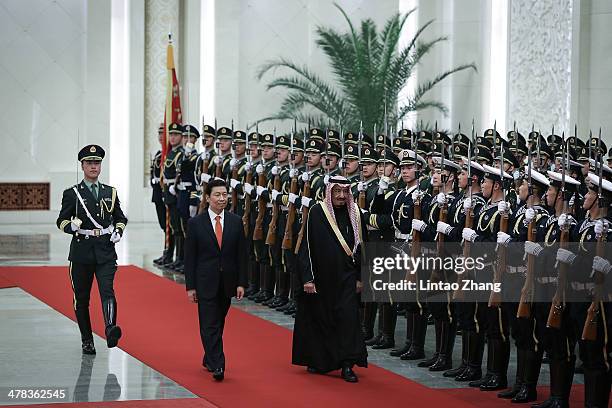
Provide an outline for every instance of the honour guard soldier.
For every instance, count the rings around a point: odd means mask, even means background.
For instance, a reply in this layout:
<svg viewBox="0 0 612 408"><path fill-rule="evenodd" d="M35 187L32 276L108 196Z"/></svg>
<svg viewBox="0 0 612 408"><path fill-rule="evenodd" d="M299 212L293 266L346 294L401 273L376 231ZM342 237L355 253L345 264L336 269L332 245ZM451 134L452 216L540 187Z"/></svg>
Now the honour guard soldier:
<svg viewBox="0 0 612 408"><path fill-rule="evenodd" d="M199 184L197 190L201 192L201 200L200 207L204 206L206 202L204 195L205 187L215 173L216 164L214 159L217 154L217 150L215 147L215 136L216 132L215 128L209 125L203 125L202 136L203 150L200 154L196 162L195 175L195 180L197 180Z"/></svg>
<svg viewBox="0 0 612 408"><path fill-rule="evenodd" d="M90 292L95 275L101 297L107 344L109 348L115 347L122 334L121 330L117 323L117 304L113 287L113 281L117 269L115 245L122 237L128 220L121 210L120 202L115 188L99 182L98 178L101 170L101 162L106 154L99 145L89 145L81 149L78 156L85 177L79 184L67 189L63 193L61 209L56 223L59 229L72 236L69 255L71 284L74 292L74 300L73 304L82 340L82 349L84 354L95 354L89 311Z"/></svg>
<svg viewBox="0 0 612 408"><path fill-rule="evenodd" d="M240 130L234 131L233 148L234 156L230 161L230 166L231 176L230 181L231 201L232 199L231 207L236 214L242 216L244 215L244 198L245 198L243 186L246 181L247 160L246 151L247 136L245 132ZM236 204L232 201L236 199Z"/></svg>
<svg viewBox="0 0 612 408"><path fill-rule="evenodd" d="M176 187L177 167L183 155L182 138L182 125L173 122L169 127L169 138L170 150L167 154L163 170L163 179L162 177L164 196L164 202L167 208L170 219L170 226L172 238L169 248L176 248L176 257L173 262L172 256L169 257L169 263L164 263L162 266L172 269L182 264L183 256L183 250L184 234L179 213L177 208Z"/></svg>
<svg viewBox="0 0 612 408"><path fill-rule="evenodd" d="M161 180L161 157L162 155L161 150L158 150L155 155L151 163L150 176L150 184L152 188L152 198L151 200L155 205L157 217L160 227L164 233L165 237L166 229L166 208L163 201L163 193L160 182ZM156 265L160 265L168 261L168 256L173 256L168 254L168 250L165 246L165 239L164 242L164 250L162 256L152 261ZM163 144L162 139L164 131L164 124L160 123L158 130L158 139L160 144Z"/></svg>
<svg viewBox="0 0 612 408"><path fill-rule="evenodd" d="M562 302L567 289L567 268L560 265L556 268L551 268L555 263L556 253L564 233L563 241L569 240L569 229L577 222L569 214L573 211L568 206L569 199L579 188L580 182L570 176L548 170L547 174L551 184L546 193L546 205L552 212L549 217L540 221L536 230L536 242L525 241L525 252L535 257L538 274L536 278L536 291L537 299L547 299L546 301L535 305L536 325L539 329L537 333L542 340L542 344L549 357L550 385L550 396L544 403L533 406L539 408L556 407L569 407L569 397L575 369L576 357L574 352L577 340L576 333L571 321L570 312L571 304ZM558 317L550 319L551 309ZM559 218L564 222L559 224Z"/></svg>
<svg viewBox="0 0 612 408"><path fill-rule="evenodd" d="M200 135L197 129L191 125L185 125L183 128L183 137L186 139L183 147L184 153L177 167L177 206L181 217L182 229L186 230L187 223L189 219L197 214L198 203L196 193L195 173L198 156L195 146Z"/></svg>
<svg viewBox="0 0 612 408"><path fill-rule="evenodd" d="M510 345L508 339L509 332L508 319L501 311L498 305L488 306L487 302L479 302L478 309L480 313L476 315L479 326L486 327L488 349L487 358L487 374L480 380L470 382L469 386L478 387L484 391L498 390L507 387L507 370L509 359ZM465 241L474 242L488 242L495 243L497 239L497 233L501 229L503 218L509 217L510 209L508 203L503 199L505 184L513 181L512 176L500 169L495 168L485 164L483 167L485 171L482 186L483 197L487 200L487 204L475 218L476 222L475 228L464 228L462 234ZM497 270L496 262L486 253L480 254L484 260L484 268L478 272L486 282L492 282L504 273L503 269Z"/></svg>
<svg viewBox="0 0 612 408"><path fill-rule="evenodd" d="M254 241L253 236L256 223L258 203L256 199L256 193L254 185L257 185L257 177L256 168L261 161L260 139L261 135L257 131L249 133L248 137L247 162L244 167L245 168L244 195L244 205L243 224L247 230L246 234L250 260L249 267L249 285L244 295L249 299L251 299L260 292L260 271L259 260ZM240 189L241 185L236 187Z"/></svg>

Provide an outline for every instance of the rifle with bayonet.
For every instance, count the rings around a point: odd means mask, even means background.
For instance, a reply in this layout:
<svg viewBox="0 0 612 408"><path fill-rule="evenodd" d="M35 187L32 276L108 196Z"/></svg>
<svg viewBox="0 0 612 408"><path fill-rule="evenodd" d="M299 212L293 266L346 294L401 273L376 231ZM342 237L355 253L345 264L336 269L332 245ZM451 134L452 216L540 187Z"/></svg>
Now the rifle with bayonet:
<svg viewBox="0 0 612 408"><path fill-rule="evenodd" d="M551 304L547 320L547 328L561 329L562 315L565 308L565 292L567 277L568 265L560 261L557 265L558 271L557 286ZM563 141L564 153L562 163L562 178L561 191L563 202L563 208L562 213L566 215L569 211L568 207L569 199L568 192L566 191L565 174L569 164L569 153L567 144ZM570 224L567 221L561 228L561 232L559 240L560 244L560 248L567 249L569 238L569 228Z"/></svg>
<svg viewBox="0 0 612 408"><path fill-rule="evenodd" d="M250 229L251 198L251 194L247 193L245 189L244 208L244 213L242 219L245 237L248 237ZM249 171L246 172L246 178L245 180L246 184L252 185L253 181L253 170L254 172L251 151L251 145L247 135L247 143L246 152L247 160L249 164ZM261 153L259 150L259 144L258 121L256 124L255 136L256 142L256 148L258 151L258 157Z"/></svg>
<svg viewBox="0 0 612 408"><path fill-rule="evenodd" d="M198 214L202 213L207 207L207 196L206 192L208 183L204 182L201 182L202 193L201 198L200 204L198 210ZM201 174L208 174L209 170L210 160L210 156L212 155L212 151L208 152L205 149L204 154L204 158L202 162L201 170ZM206 126L205 123L204 116L202 116L202 130ZM197 182L202 180L196 180Z"/></svg>
<svg viewBox="0 0 612 408"><path fill-rule="evenodd" d="M599 320L602 315L603 302L602 301L604 291L605 275L600 272L593 270L592 275L594 276L595 284L593 291L593 298L588 310L581 337L583 341L595 341L597 337L597 332ZM597 144L597 152L599 163L598 198L599 214L599 219L603 224L603 232L597 235L596 255L600 257L604 257L604 250L607 234L607 222L606 220L608 203L606 198L603 197L602 188L602 184L603 154L601 150L601 129L600 127Z"/></svg>
<svg viewBox="0 0 612 408"><path fill-rule="evenodd" d="M360 183L364 183L363 167L362 154L363 130L362 121L360 121L360 126L358 140L358 149L359 163L360 179ZM359 191L358 200L358 206L362 209L366 209L366 193L364 189L363 191Z"/></svg>
<svg viewBox="0 0 612 408"><path fill-rule="evenodd" d="M231 178L237 180L238 180L238 166L236 158L235 147L234 124L232 118L231 125L231 131L233 139L231 143L231 149L232 161L229 163L233 163L233 166L231 166ZM232 197L231 212L235 214L236 212L238 201L238 193L236 189L232 187Z"/></svg>
<svg viewBox="0 0 612 408"><path fill-rule="evenodd" d="M506 247L503 245L499 245L497 249L497 256L493 279L494 283L501 285L503 274L506 269ZM504 159L503 140L500 139L499 144L500 158L499 162L500 170L500 187L503 193L503 201L505 202L506 198L504 178ZM489 298L488 307L499 307L501 304L501 291L492 290ZM504 211L501 215L500 222L500 227L499 231L507 232L508 228L508 212ZM497 149L497 142L496 121L494 124L494 149Z"/></svg>
<svg viewBox="0 0 612 408"><path fill-rule="evenodd" d="M308 219L309 209L307 206L302 205L301 213L302 215L301 219L302 223L299 231L295 247L294 253L297 255L303 239L306 229ZM302 197L310 198L311 191L310 184L310 177L304 183L302 194ZM310 131L310 122L305 132L304 149L306 152L306 146L308 146L308 142ZM306 172L310 171L309 170L307 157L306 159Z"/></svg>
<svg viewBox="0 0 612 408"><path fill-rule="evenodd" d="M296 216L296 209L294 203L288 202L288 209L287 219L282 244L282 249L289 250L292 248L293 242L293 227ZM293 175L291 179L290 189L290 193L294 195L298 194L298 178L294 163L296 155L295 156L294 144L295 132L297 131L296 122L294 119L294 126L291 132L290 139L290 168Z"/></svg>
<svg viewBox="0 0 612 408"><path fill-rule="evenodd" d="M280 209L278 203L273 199L272 206L272 216L271 221L268 228L268 233L266 239L266 245L272 246L275 244L276 240L278 220ZM274 128L273 139L274 149L274 161L275 159L274 167L276 167L277 172L273 178L273 190L280 191L281 187L281 183L280 176L281 170L279 166L278 157L278 152L276 149L276 128Z"/></svg>
<svg viewBox="0 0 612 408"><path fill-rule="evenodd" d="M531 302L533 297L533 293L535 264L535 256L531 254L527 254L527 273L525 281L521 291L521 295L517 311L517 318L529 318L531 315ZM528 190L527 207L532 208L533 193L532 178L532 170L531 147L528 147ZM528 225L527 241L535 242L536 233L535 228L536 217L534 217Z"/></svg>
<svg viewBox="0 0 612 408"><path fill-rule="evenodd" d="M263 231L263 222L266 210L266 202L264 197L258 195L258 199L257 206L258 212L255 224L253 236L253 241L264 240ZM267 184L267 179L264 167L264 171L258 174L258 181L257 185L265 188ZM265 160L262 155L261 165L265 167Z"/></svg>

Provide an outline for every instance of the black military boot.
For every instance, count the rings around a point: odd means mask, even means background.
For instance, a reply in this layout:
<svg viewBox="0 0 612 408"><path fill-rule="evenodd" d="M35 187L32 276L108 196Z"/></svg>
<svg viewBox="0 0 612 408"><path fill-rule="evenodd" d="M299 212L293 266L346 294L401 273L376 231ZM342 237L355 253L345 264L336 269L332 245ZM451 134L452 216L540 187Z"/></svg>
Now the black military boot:
<svg viewBox="0 0 612 408"><path fill-rule="evenodd" d="M87 340L82 340L82 350L83 354L90 355L94 355L96 354L96 350L95 348L93 339L85 339Z"/></svg>
<svg viewBox="0 0 612 408"><path fill-rule="evenodd" d="M272 273L270 265L264 264L260 264L260 268L261 288L259 292L254 296L252 300L257 303L262 303L260 302L266 301L273 297L273 293L274 287L270 288L270 274Z"/></svg>
<svg viewBox="0 0 612 408"><path fill-rule="evenodd" d="M424 358L424 345L427 327L427 317L417 312L415 313L410 313L409 318L413 318L411 346L408 352L399 357L403 360L416 360Z"/></svg>
<svg viewBox="0 0 612 408"><path fill-rule="evenodd" d="M168 238L168 244L167 248L165 248L164 252L164 256L162 260L158 265L162 266L166 266L174 262L174 256L173 258L175 247L174 235L170 234Z"/></svg>
<svg viewBox="0 0 612 408"><path fill-rule="evenodd" d="M277 280L279 287L279 294L276 301L272 302L269 306L274 309L281 307L287 304L289 295L290 285L289 273L284 270L282 266L279 266L277 273Z"/></svg>
<svg viewBox="0 0 612 408"><path fill-rule="evenodd" d="M116 347L117 344L122 335L121 328L116 325L117 313L117 306L115 298L109 298L111 299L104 300L102 305L103 307L103 313L105 324L105 335L107 340L107 344L108 348Z"/></svg>
<svg viewBox="0 0 612 408"><path fill-rule="evenodd" d="M435 337L435 351L431 358L425 360L418 363L417 366L424 368L432 366L438 359L442 342L441 338L442 330L442 321L438 319L434 319Z"/></svg>
<svg viewBox="0 0 612 408"><path fill-rule="evenodd" d="M383 337L380 343L373 345L371 349L387 349L391 348L395 346L395 329L397 318L395 311L391 306L391 304L386 303L381 305L380 311L381 309L382 327Z"/></svg>
<svg viewBox="0 0 612 408"><path fill-rule="evenodd" d="M482 362L484 350L484 335L475 331L470 331L464 330L467 334L468 349L467 366L463 372L455 377L455 381L463 382L468 381L472 383L479 381L482 377ZM479 384L474 386L479 386Z"/></svg>
<svg viewBox="0 0 612 408"><path fill-rule="evenodd" d="M413 316L409 316L406 320L406 338L403 346L399 348L393 349L389 354L394 357L399 357L404 354L408 352L410 348L412 340L413 322Z"/></svg>
<svg viewBox="0 0 612 408"><path fill-rule="evenodd" d="M457 327L455 322L451 323L450 321L441 321L441 346L439 355L437 361L429 367L430 371L445 371L452 368L452 357L456 335Z"/></svg>
<svg viewBox="0 0 612 408"><path fill-rule="evenodd" d="M378 308L378 303L374 302L365 302L364 307L362 323L362 330L364 337L365 341L372 339L374 336L374 326L377 312Z"/></svg>
<svg viewBox="0 0 612 408"><path fill-rule="evenodd" d="M184 243L185 237L181 235L180 235L176 237L177 245L176 243L177 249L176 256L177 260L173 266L173 270L179 273L183 273L184 265Z"/></svg>
<svg viewBox="0 0 612 408"><path fill-rule="evenodd" d="M513 386L511 389L498 393L498 398L508 399L512 399L518 394L521 389L523 385L525 375L526 363L525 358L527 350L517 348L517 365L515 381Z"/></svg>
<svg viewBox="0 0 612 408"><path fill-rule="evenodd" d="M516 403L525 403L537 400L537 389L536 389L540 371L543 355L542 357L542 352L538 352L531 350L527 350L523 351L524 367L522 382L520 389L512 399L511 402Z"/></svg>
<svg viewBox="0 0 612 408"><path fill-rule="evenodd" d="M585 367L584 371L585 387L585 407L592 408L608 407L610 392L610 378L609 373L607 373L605 369L594 369Z"/></svg>
<svg viewBox="0 0 612 408"><path fill-rule="evenodd" d="M480 386L480 391L494 391L506 388L507 386L507 369L509 360L510 346L509 342L501 339L489 339L489 353L487 357L487 362L488 370L491 375L487 381L483 382ZM488 364L490 360L492 364Z"/></svg>
<svg viewBox="0 0 612 408"><path fill-rule="evenodd" d="M463 329L461 333L462 341L461 364L457 368L448 370L443 373L443 377L448 377L455 378L463 372L467 368L468 356L468 347L469 343L468 336L468 332Z"/></svg>
<svg viewBox="0 0 612 408"><path fill-rule="evenodd" d="M258 263L254 261L249 261L249 284L245 292L245 295L248 299L259 291L259 267Z"/></svg>
<svg viewBox="0 0 612 408"><path fill-rule="evenodd" d="M550 358L549 367L550 365L550 397L540 404L535 404L531 406L534 408L569 408L569 397L573 380L576 358L573 354L569 359L565 359L559 360L554 356Z"/></svg>

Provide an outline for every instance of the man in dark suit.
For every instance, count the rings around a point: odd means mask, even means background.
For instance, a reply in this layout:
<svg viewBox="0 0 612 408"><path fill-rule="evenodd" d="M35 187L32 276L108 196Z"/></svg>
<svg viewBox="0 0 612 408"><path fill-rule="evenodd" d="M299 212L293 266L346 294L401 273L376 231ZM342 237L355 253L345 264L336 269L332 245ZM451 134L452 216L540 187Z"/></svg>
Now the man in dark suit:
<svg viewBox="0 0 612 408"><path fill-rule="evenodd" d="M224 379L225 359L222 338L226 316L230 305L231 297L235 295L238 300L242 299L247 281L246 260L248 256L241 217L224 210L228 201L228 192L224 179L213 179L207 186L206 197L209 206L205 212L189 220L185 245L185 265L184 269L187 293L190 300L198 304L198 312L201 338L205 353L203 364L218 382Z"/></svg>

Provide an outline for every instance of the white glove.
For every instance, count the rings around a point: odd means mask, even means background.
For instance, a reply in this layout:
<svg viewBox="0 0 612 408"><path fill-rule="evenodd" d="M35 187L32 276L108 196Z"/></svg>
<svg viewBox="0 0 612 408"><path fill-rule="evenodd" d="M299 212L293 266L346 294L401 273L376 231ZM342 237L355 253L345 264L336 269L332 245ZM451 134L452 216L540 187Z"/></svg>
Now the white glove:
<svg viewBox="0 0 612 408"><path fill-rule="evenodd" d="M276 176L277 175L279 174L279 167L275 165L275 166L272 167L271 171L272 175Z"/></svg>
<svg viewBox="0 0 612 408"><path fill-rule="evenodd" d="M298 170L294 168L292 169L290 169L289 176L291 178L293 178L297 176L298 174Z"/></svg>
<svg viewBox="0 0 612 408"><path fill-rule="evenodd" d="M558 219L558 223L559 227L562 227L566 224L570 225L573 223L575 223L575 220L571 215L567 214L561 214Z"/></svg>
<svg viewBox="0 0 612 408"><path fill-rule="evenodd" d="M419 199L420 193L418 190L414 190L411 195L411 197L413 201L417 201Z"/></svg>
<svg viewBox="0 0 612 408"><path fill-rule="evenodd" d="M241 184L240 181L239 181L235 179L230 179L230 185L232 189L235 189Z"/></svg>
<svg viewBox="0 0 612 408"><path fill-rule="evenodd" d="M421 220L417 219L413 219L412 222L412 228L413 230L417 230L421 232L424 231L427 225L426 223Z"/></svg>
<svg viewBox="0 0 612 408"><path fill-rule="evenodd" d="M210 175L206 173L202 173L201 176L201 182L204 183L209 183L210 179L211 179L211 175Z"/></svg>
<svg viewBox="0 0 612 408"><path fill-rule="evenodd" d="M511 240L511 236L508 234L502 231L499 231L497 234L497 243L506 247Z"/></svg>
<svg viewBox="0 0 612 408"><path fill-rule="evenodd" d="M170 194L175 195L176 195L176 191L175 186L174 184L170 186L169 189Z"/></svg>
<svg viewBox="0 0 612 408"><path fill-rule="evenodd" d="M195 187L198 192L201 192L202 190L202 186L198 184L197 183Z"/></svg>
<svg viewBox="0 0 612 408"><path fill-rule="evenodd" d="M357 188L359 192L366 191L367 187L367 184L364 182L359 182L357 186Z"/></svg>
<svg viewBox="0 0 612 408"><path fill-rule="evenodd" d="M177 189L182 191L187 189L185 187L185 186L182 185L182 183L177 183L176 186Z"/></svg>
<svg viewBox="0 0 612 408"><path fill-rule="evenodd" d="M79 218L73 217L70 224L71 228L72 231L75 232L79 229L82 224L82 220L78 219Z"/></svg>
<svg viewBox="0 0 612 408"><path fill-rule="evenodd" d="M258 164L256 168L256 172L259 174L262 174L264 171L264 166L262 164Z"/></svg>
<svg viewBox="0 0 612 408"><path fill-rule="evenodd" d="M469 197L467 197L464 201L463 205L464 211L468 211L467 210L472 208L472 199Z"/></svg>
<svg viewBox="0 0 612 408"><path fill-rule="evenodd" d="M498 204L498 211L502 213L508 212L507 211L509 207L508 203L502 200Z"/></svg>
<svg viewBox="0 0 612 408"><path fill-rule="evenodd" d="M563 248L559 248L557 252L556 259L557 261L570 265L575 261L576 255L572 252L568 250Z"/></svg>
<svg viewBox="0 0 612 408"><path fill-rule="evenodd" d="M184 151L186 155L190 155L194 149L194 144L189 142L190 143L186 143L186 145L184 147Z"/></svg>
<svg viewBox="0 0 612 408"><path fill-rule="evenodd" d="M599 256L595 256L593 260L593 270L602 273L606 275L609 273L612 268L612 266L608 260L603 258Z"/></svg>
<svg viewBox="0 0 612 408"><path fill-rule="evenodd" d="M572 194L569 200L568 205L569 207L573 207L575 202L575 194Z"/></svg>
<svg viewBox="0 0 612 408"><path fill-rule="evenodd" d="M326 174L324 177L324 184L327 185L329 184L330 177L329 174Z"/></svg>
<svg viewBox="0 0 612 408"><path fill-rule="evenodd" d="M245 165L245 172L249 173L252 167L251 163L247 161Z"/></svg>
<svg viewBox="0 0 612 408"><path fill-rule="evenodd" d="M478 235L472 228L464 228L462 232L462 236L464 240L471 242L474 242Z"/></svg>
<svg viewBox="0 0 612 408"><path fill-rule="evenodd" d="M302 197L301 202L302 206L305 206L307 209L310 205L311 199L307 197Z"/></svg>
<svg viewBox="0 0 612 408"><path fill-rule="evenodd" d="M114 230L110 237L110 241L115 244L119 242L122 236L118 232L117 230Z"/></svg>
<svg viewBox="0 0 612 408"><path fill-rule="evenodd" d="M308 182L309 180L309 172L304 172L301 176L303 182Z"/></svg>
<svg viewBox="0 0 612 408"><path fill-rule="evenodd" d="M277 190L273 189L272 192L272 201L275 202L278 196L279 194L280 196L281 192Z"/></svg>
<svg viewBox="0 0 612 408"><path fill-rule="evenodd" d="M439 220L436 227L436 231L445 235L449 235L453 228L452 226L447 223L440 221Z"/></svg>
<svg viewBox="0 0 612 408"><path fill-rule="evenodd" d="M440 192L436 197L437 204L441 206L446 204L447 202L447 200L445 194Z"/></svg>
<svg viewBox="0 0 612 408"><path fill-rule="evenodd" d="M378 186L378 190L379 194L381 194L385 192L388 188L389 186L389 179L386 177L382 177L379 181Z"/></svg>
<svg viewBox="0 0 612 408"><path fill-rule="evenodd" d="M256 188L257 196L261 196L266 189L265 187L261 186L258 185Z"/></svg>
<svg viewBox="0 0 612 408"><path fill-rule="evenodd" d="M189 208L190 217L192 217L196 216L198 208L198 206L192 205L190 205Z"/></svg>
<svg viewBox="0 0 612 408"><path fill-rule="evenodd" d="M512 175L514 180L518 180L520 177L520 172L518 169L514 171Z"/></svg>
<svg viewBox="0 0 612 408"><path fill-rule="evenodd" d="M342 158L338 161L338 166L340 169L344 169L345 167L345 160L346 159Z"/></svg>
<svg viewBox="0 0 612 408"><path fill-rule="evenodd" d="M540 244L530 241L525 241L524 245L524 249L527 254L533 255L537 257L542 252L543 248Z"/></svg>
<svg viewBox="0 0 612 408"><path fill-rule="evenodd" d="M601 220L597 220L594 226L594 230L597 236L601 235L604 231L604 224Z"/></svg>
<svg viewBox="0 0 612 408"><path fill-rule="evenodd" d="M528 208L525 213L524 222L525 224L529 224L535 217L536 213L534 212L536 211L531 208Z"/></svg>
<svg viewBox="0 0 612 408"><path fill-rule="evenodd" d="M238 165L238 160L234 158L233 157L230 161L230 167L232 168L236 167L237 163Z"/></svg>
<svg viewBox="0 0 612 408"><path fill-rule="evenodd" d="M298 197L298 195L291 193L289 193L288 200L290 203L294 204Z"/></svg>
<svg viewBox="0 0 612 408"><path fill-rule="evenodd" d="M254 186L248 183L245 183L244 185L244 189L247 194L252 195L253 190L254 188Z"/></svg>
<svg viewBox="0 0 612 408"><path fill-rule="evenodd" d="M217 166L221 166L223 162L223 158L222 157L217 155L216 157L215 155L214 162Z"/></svg>

